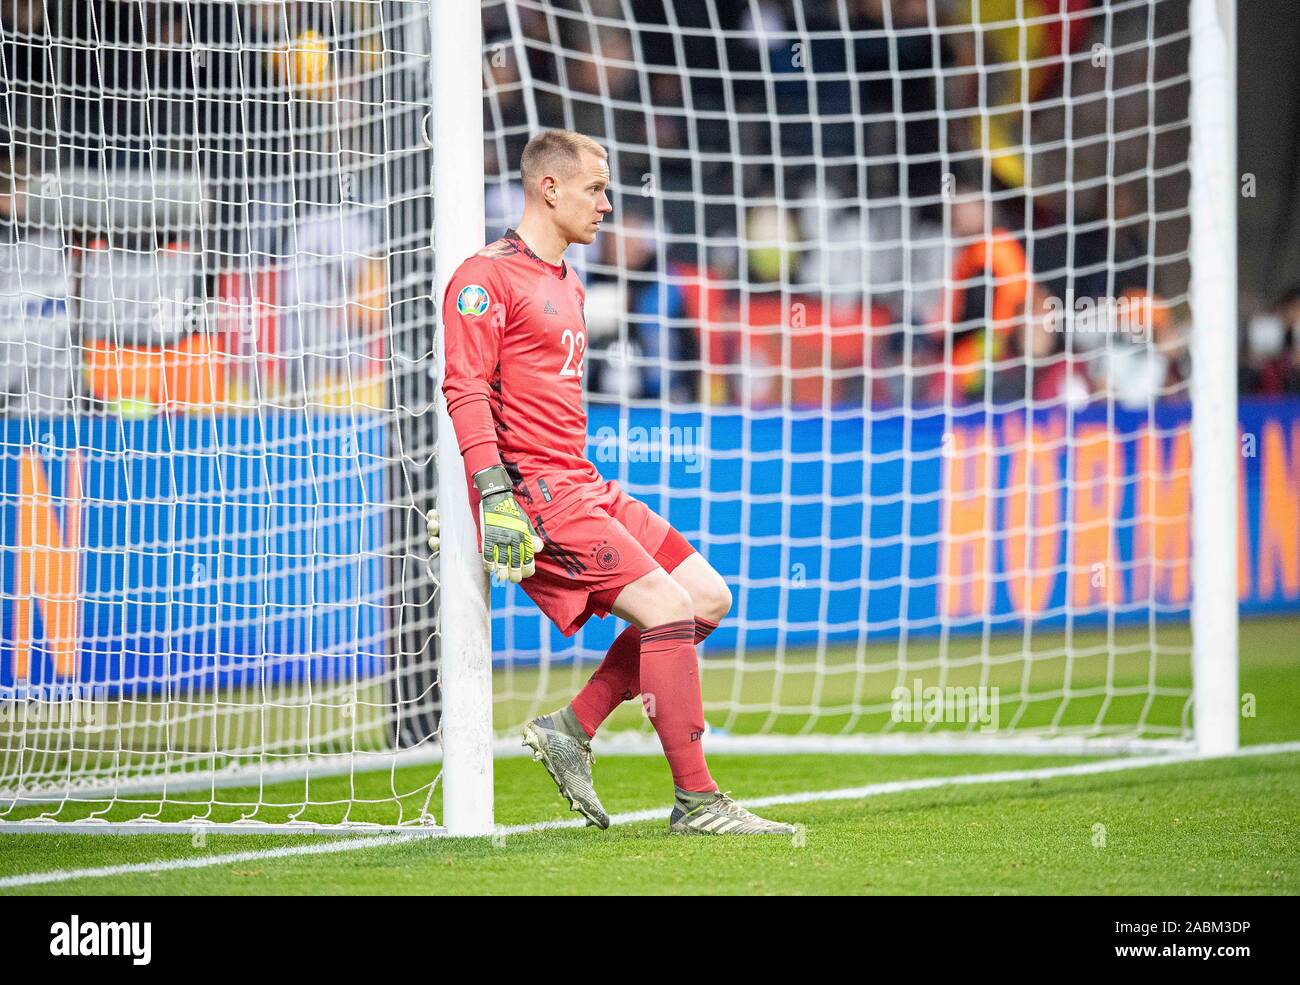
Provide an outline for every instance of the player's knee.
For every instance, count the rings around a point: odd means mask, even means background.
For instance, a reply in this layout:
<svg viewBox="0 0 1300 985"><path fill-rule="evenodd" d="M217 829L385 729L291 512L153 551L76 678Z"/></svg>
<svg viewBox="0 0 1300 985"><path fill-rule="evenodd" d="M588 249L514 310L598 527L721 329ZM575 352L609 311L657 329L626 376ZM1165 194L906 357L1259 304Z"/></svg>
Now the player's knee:
<svg viewBox="0 0 1300 985"><path fill-rule="evenodd" d="M690 597L684 588L670 578L666 578L661 586L656 586L656 591L661 592L656 607L659 611L659 623L674 622L684 620L693 620L695 616L695 608Z"/></svg>
<svg viewBox="0 0 1300 985"><path fill-rule="evenodd" d="M712 623L719 623L730 611L733 604L732 593L724 580L716 574L705 586L694 600L695 615Z"/></svg>

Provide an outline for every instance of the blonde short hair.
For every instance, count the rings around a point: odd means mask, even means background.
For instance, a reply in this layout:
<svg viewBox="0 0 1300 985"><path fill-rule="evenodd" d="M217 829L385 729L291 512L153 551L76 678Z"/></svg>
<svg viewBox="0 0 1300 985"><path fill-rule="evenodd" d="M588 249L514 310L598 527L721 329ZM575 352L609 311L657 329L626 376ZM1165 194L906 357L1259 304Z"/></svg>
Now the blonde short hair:
<svg viewBox="0 0 1300 985"><path fill-rule="evenodd" d="M546 174L567 177L579 167L583 153L589 153L603 159L608 159L607 151L591 137L569 130L548 130L533 136L523 150L520 163L521 181L526 191L533 188L537 180Z"/></svg>

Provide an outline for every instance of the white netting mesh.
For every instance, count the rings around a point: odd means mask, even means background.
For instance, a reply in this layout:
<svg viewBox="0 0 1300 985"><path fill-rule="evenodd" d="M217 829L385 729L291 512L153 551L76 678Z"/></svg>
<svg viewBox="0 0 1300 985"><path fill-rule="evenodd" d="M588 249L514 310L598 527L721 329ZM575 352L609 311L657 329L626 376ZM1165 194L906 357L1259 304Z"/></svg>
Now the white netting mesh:
<svg viewBox="0 0 1300 985"><path fill-rule="evenodd" d="M671 519L729 580L737 607L704 647L705 706L715 735L999 734L1184 740L1190 732L1187 357L1188 45L1187 0L709 0L486 0L483 6L488 239L519 218L518 156L530 133L556 125L591 133L610 149L616 215L594 247L570 255L587 284L592 456L599 468ZM409 822L425 816L437 771L401 772L393 750L426 750L435 727L433 584L419 545L432 464L429 152L421 138L430 106L428 8L424 0L14 3L3 5L3 243L0 252L0 532L4 548L0 672L0 818L31 817L30 797L55 797L54 816ZM502 730L570 699L618 631L611 619L564 641L515 589L494 594L496 726ZM647 729L630 705L610 730Z"/></svg>
<svg viewBox="0 0 1300 985"><path fill-rule="evenodd" d="M427 355L431 349L429 151L421 135L428 104L428 6L423 2L14 2L5 4L0 356L0 523L4 547L3 638L0 653L0 818L30 817L29 799L54 799L54 817L406 823L426 814L437 768L398 774L397 762L431 750L435 728L433 591L420 511L430 500Z"/></svg>
<svg viewBox="0 0 1300 985"><path fill-rule="evenodd" d="M737 605L703 648L706 710L715 733L754 734L1000 733L1181 740L1189 736L1187 298L1189 44L1184 0L973 2L922 0L673 3L662 0L525 0L485 4L488 238L519 218L518 155L529 134L547 126L580 129L609 147L616 213L595 245L572 258L587 282L592 455L599 467L676 524L730 582ZM570 641L545 626L522 593L497 591L497 725L561 705L583 683L618 627L594 623ZM611 726L647 729L634 702Z"/></svg>

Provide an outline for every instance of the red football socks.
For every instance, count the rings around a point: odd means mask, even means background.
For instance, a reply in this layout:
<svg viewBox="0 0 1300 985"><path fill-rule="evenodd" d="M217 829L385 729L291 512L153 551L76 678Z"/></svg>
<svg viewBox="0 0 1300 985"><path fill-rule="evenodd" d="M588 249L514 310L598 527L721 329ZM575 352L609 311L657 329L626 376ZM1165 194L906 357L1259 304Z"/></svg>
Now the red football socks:
<svg viewBox="0 0 1300 985"><path fill-rule="evenodd" d="M587 735L592 737L605 719L623 702L633 699L641 692L640 673L641 642L642 634L635 626L629 626L618 636L600 665L588 682L572 702L572 708ZM698 644L717 628L717 624L697 617L694 621L694 642Z"/></svg>
<svg viewBox="0 0 1300 985"><path fill-rule="evenodd" d="M639 692L640 631L634 626L628 626L616 639L592 677L573 700L571 705L587 736L593 736L600 725L622 702L634 698Z"/></svg>
<svg viewBox="0 0 1300 985"><path fill-rule="evenodd" d="M641 633L640 660L640 681L643 705L659 738L677 787L689 791L709 791L717 789L706 764L702 741L705 725L697 659L694 642L694 625L692 620L680 620L648 628Z"/></svg>

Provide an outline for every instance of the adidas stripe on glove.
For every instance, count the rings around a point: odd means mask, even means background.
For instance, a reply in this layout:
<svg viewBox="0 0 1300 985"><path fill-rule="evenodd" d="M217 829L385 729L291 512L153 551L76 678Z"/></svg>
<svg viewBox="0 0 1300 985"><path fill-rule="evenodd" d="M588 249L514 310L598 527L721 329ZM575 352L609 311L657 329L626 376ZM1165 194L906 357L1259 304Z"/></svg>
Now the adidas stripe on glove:
<svg viewBox="0 0 1300 985"><path fill-rule="evenodd" d="M526 517L513 496L511 483L504 467L497 464L477 473L472 477L480 496L480 522L484 568L495 577L517 583L535 573L535 553L542 549L543 543L533 532Z"/></svg>

